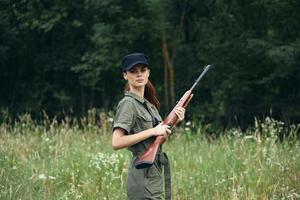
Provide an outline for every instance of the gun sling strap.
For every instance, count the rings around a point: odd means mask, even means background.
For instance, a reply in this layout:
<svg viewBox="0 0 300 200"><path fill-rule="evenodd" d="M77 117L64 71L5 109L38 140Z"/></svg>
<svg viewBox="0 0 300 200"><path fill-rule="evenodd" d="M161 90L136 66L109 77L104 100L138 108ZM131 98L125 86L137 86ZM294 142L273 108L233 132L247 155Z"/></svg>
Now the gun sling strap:
<svg viewBox="0 0 300 200"><path fill-rule="evenodd" d="M167 200L171 200L171 176L170 165L169 160L166 153L162 151L162 146L160 146L160 149L157 156L159 161L164 167L163 172L164 170L164 174L165 182L164 180L165 186L165 199ZM144 106L151 116L152 120L153 127L155 127L159 122L152 113L150 109L148 107L146 103L143 103Z"/></svg>
<svg viewBox="0 0 300 200"><path fill-rule="evenodd" d="M161 151L160 150L159 156L159 160L164 167L165 189L165 198L166 200L170 200L171 198L171 177L170 166L168 158L165 152Z"/></svg>

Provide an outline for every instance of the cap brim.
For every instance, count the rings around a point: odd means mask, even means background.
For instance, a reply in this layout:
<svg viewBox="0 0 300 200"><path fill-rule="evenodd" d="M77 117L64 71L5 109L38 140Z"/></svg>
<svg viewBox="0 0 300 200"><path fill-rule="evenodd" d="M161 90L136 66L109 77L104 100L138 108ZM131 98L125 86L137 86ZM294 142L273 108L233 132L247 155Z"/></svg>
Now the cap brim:
<svg viewBox="0 0 300 200"><path fill-rule="evenodd" d="M145 62L139 61L137 61L133 63L126 68L122 70L125 71L126 71L130 69L136 65L137 64L143 64L147 66L148 68L149 66L149 64Z"/></svg>

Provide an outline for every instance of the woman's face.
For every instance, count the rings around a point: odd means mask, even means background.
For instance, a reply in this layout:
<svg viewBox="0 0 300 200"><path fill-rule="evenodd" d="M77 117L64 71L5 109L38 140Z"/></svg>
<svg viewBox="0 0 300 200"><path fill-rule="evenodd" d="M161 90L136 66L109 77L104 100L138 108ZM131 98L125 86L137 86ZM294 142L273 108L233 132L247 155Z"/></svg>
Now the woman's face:
<svg viewBox="0 0 300 200"><path fill-rule="evenodd" d="M150 71L147 66L141 64L137 64L129 70L123 73L123 76L125 80L127 80L130 87L134 87L136 88L143 87L147 84L149 75L150 75Z"/></svg>

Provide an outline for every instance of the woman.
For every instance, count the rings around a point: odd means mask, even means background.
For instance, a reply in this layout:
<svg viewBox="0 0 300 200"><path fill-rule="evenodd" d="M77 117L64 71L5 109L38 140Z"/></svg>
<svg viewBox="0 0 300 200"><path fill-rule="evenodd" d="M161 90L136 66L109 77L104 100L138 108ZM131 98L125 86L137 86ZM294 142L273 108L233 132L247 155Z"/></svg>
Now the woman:
<svg viewBox="0 0 300 200"><path fill-rule="evenodd" d="M119 102L116 115L114 121L113 128L112 145L114 149L128 148L133 153L133 157L129 166L127 182L127 194L128 198L133 200L152 199L162 199L163 189L163 181L162 172L163 158L165 154L162 154L161 149L154 163L151 167L144 169L137 169L134 167L136 158L144 152L150 144L154 141L156 136L166 136L172 132L167 125L162 125L162 119L157 110L159 106L159 102L156 95L156 91L148 78L150 74L149 64L146 56L142 53L134 53L126 56L122 59L123 76L127 83L125 87L125 97ZM177 107L175 112L179 121L184 120L185 109L181 107ZM166 191L166 199L170 199L170 189L169 187L165 189Z"/></svg>

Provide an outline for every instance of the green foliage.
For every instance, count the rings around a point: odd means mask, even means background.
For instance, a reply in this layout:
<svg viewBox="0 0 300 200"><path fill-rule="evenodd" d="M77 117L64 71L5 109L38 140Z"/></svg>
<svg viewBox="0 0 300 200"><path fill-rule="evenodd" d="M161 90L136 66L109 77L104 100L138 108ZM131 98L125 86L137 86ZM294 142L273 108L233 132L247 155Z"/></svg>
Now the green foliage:
<svg viewBox="0 0 300 200"><path fill-rule="evenodd" d="M31 113L39 117L42 109L51 114L68 111L80 116L93 107L112 110L122 95L123 80L120 68L122 56L131 52L145 52L149 57L151 65L151 80L156 85L163 104L163 79L162 33L166 34L175 70L175 88L177 99L188 89L204 65L213 63L214 67L196 89L192 104L193 110L189 117L218 122L223 125L238 125L244 129L252 123L255 116L261 118L270 114L274 117L288 123L299 121L300 111L300 99L299 88L300 73L299 68L300 48L299 35L300 31L299 14L300 3L296 0L278 1L262 1L258 0L244 1L199 1L191 0L159 1L155 0L141 1L127 1L113 0L97 1L93 0L75 1L11 1L5 0L0 3L1 14L0 25L0 96L1 109L8 109L15 116L19 113ZM169 111L162 106L163 114Z"/></svg>

